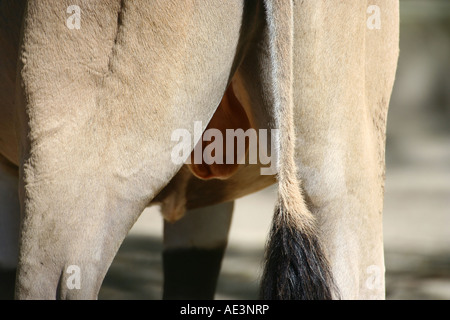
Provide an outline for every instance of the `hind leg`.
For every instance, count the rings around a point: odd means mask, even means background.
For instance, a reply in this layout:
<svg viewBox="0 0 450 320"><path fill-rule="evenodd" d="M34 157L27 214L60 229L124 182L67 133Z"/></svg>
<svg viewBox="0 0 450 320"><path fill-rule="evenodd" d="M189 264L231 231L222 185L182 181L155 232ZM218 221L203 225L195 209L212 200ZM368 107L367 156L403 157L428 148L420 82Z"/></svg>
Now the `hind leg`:
<svg viewBox="0 0 450 320"><path fill-rule="evenodd" d="M164 249L163 256L164 278L164 288L163 299L199 299L206 300L213 299L223 256L226 248L234 202L225 203L194 210L189 210L183 218L175 223L164 222Z"/></svg>
<svg viewBox="0 0 450 320"><path fill-rule="evenodd" d="M10 165L0 155L0 299L12 299L14 296L14 286L18 252L19 219L18 180L18 174L16 169Z"/></svg>

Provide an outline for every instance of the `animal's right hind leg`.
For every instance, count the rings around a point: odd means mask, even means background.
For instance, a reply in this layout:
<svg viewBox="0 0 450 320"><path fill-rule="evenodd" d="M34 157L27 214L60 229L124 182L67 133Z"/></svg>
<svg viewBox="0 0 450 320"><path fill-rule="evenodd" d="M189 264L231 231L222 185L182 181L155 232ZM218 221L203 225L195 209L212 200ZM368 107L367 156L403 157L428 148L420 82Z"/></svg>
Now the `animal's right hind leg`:
<svg viewBox="0 0 450 320"><path fill-rule="evenodd" d="M17 263L18 249L19 223L20 216L19 215L18 184L18 173L16 169L0 156L0 299L12 299L14 296L14 286Z"/></svg>

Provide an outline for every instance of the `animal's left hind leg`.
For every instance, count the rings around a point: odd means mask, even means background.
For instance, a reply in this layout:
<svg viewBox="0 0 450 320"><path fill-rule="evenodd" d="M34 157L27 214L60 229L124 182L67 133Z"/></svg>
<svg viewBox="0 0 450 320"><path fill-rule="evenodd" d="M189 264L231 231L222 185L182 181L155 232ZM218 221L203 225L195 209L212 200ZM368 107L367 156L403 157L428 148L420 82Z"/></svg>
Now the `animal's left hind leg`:
<svg viewBox="0 0 450 320"><path fill-rule="evenodd" d="M14 296L14 285L17 262L18 248L19 222L20 216L19 217L18 181L17 170L11 166L0 156L0 299L12 299Z"/></svg>
<svg viewBox="0 0 450 320"><path fill-rule="evenodd" d="M213 299L220 270L222 260L226 247L234 203L230 202L193 210L189 210L182 219L174 223L164 222L164 249L163 256L164 278L164 286L163 299Z"/></svg>

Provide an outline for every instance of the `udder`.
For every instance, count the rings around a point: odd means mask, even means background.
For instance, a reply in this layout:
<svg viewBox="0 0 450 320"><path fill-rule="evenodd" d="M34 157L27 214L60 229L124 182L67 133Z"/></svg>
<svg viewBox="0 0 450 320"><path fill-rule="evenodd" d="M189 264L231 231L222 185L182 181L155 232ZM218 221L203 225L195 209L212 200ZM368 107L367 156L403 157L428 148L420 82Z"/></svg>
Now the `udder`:
<svg viewBox="0 0 450 320"><path fill-rule="evenodd" d="M239 129L246 131L252 127L248 116L244 108L237 98L234 91L232 83L230 84L225 93L216 111L204 132L210 129L216 129L220 131L222 139L222 144L221 148L213 148L214 152L220 152L220 155L212 154L216 158L218 157L222 160L210 164L206 163L203 155L200 163L195 163L194 150L191 155L191 162L188 166L192 173L197 177L201 179L227 179L233 175L238 170L239 166L240 158L245 157L245 153L241 155L238 151L238 147L234 141L228 141L226 138L226 130L230 129L234 130ZM206 147L215 141L204 141L203 136L202 137L195 149L201 150L202 156ZM227 145L234 149L233 157L227 159ZM245 150L248 151L248 143L245 143Z"/></svg>

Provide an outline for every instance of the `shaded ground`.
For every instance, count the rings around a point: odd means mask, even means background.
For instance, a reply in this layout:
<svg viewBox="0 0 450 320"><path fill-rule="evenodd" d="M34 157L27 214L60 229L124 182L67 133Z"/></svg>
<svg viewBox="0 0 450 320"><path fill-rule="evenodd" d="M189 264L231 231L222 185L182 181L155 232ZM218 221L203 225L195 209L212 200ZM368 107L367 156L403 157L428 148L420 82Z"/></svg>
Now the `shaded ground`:
<svg viewBox="0 0 450 320"><path fill-rule="evenodd" d="M112 266L104 283L99 298L103 299L161 299L162 295L162 262L160 253L161 245L161 241L155 238L140 236L131 236L124 244L119 255ZM227 257L220 278L218 291L216 295L216 299L256 299L258 290L258 278L249 272L247 266L251 264L251 268L259 264L262 252L262 250L239 250L230 248L227 253Z"/></svg>
<svg viewBox="0 0 450 320"><path fill-rule="evenodd" d="M275 198L273 190L269 189L238 201L236 204L228 246L223 263L215 299L257 299L265 238L269 227ZM157 208L152 208L145 211L124 242L104 282L99 298L104 299L160 299L162 295L162 222Z"/></svg>

